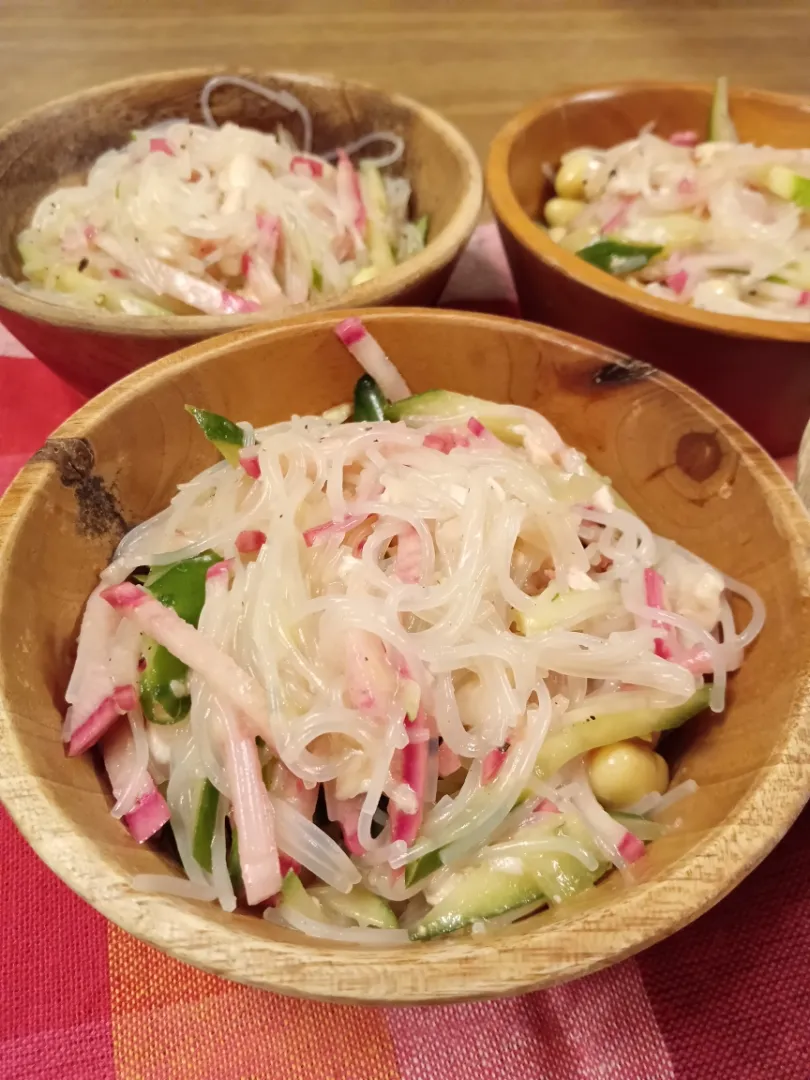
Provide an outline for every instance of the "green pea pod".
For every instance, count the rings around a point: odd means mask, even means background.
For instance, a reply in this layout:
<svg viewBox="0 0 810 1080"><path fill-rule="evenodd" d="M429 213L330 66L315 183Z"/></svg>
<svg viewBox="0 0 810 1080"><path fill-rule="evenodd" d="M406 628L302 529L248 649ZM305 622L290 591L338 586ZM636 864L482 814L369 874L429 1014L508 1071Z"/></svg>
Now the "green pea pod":
<svg viewBox="0 0 810 1080"><path fill-rule="evenodd" d="M647 265L653 257L662 251L664 247L657 245L628 243L609 239L596 241L579 250L577 255L589 264L615 276L622 276L641 269Z"/></svg>
<svg viewBox="0 0 810 1080"><path fill-rule="evenodd" d="M217 449L226 461L235 467L239 464L239 451L244 445L244 431L233 422L222 416L190 405L185 405L186 411L194 418L206 437Z"/></svg>
<svg viewBox="0 0 810 1080"><path fill-rule="evenodd" d="M208 873L212 873L212 846L220 794L207 777L199 785L195 810L195 822L192 846L192 854L197 863Z"/></svg>
<svg viewBox="0 0 810 1080"><path fill-rule="evenodd" d="M228 871L234 891L239 896L244 890L244 885L242 877L239 855L238 836L235 825L231 821L231 843L227 858Z"/></svg>
<svg viewBox="0 0 810 1080"><path fill-rule="evenodd" d="M146 666L140 679L140 696L141 706L147 719L154 723L169 724L180 722L188 715L190 700L188 694L175 694L176 683L185 684L188 674L188 667L164 647L148 641L145 652ZM206 551L193 558L173 564L153 568L144 584L148 591L165 606L173 608L184 621L197 627L205 596L205 577L209 567L221 561L221 556L212 551Z"/></svg>
<svg viewBox="0 0 810 1080"><path fill-rule="evenodd" d="M184 683L188 675L188 667L163 646L151 641L146 647L146 667L141 675L139 696L142 710L146 719L155 724L173 724L183 721L188 714L190 706L190 698L188 694L177 695L172 688L172 684Z"/></svg>
<svg viewBox="0 0 810 1080"><path fill-rule="evenodd" d="M370 375L366 374L359 379L355 387L354 396L354 406L353 421L365 422L380 421L385 419L385 408L387 403L385 398L376 382Z"/></svg>

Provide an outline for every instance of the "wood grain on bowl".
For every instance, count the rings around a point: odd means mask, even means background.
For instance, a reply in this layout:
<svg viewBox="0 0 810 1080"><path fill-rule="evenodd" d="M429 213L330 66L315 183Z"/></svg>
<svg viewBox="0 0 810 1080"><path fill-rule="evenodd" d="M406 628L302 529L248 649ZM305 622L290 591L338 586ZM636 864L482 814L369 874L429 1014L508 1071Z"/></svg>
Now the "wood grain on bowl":
<svg viewBox="0 0 810 1080"><path fill-rule="evenodd" d="M216 456L182 408L188 402L263 424L348 401L359 370L332 333L337 316L323 313L201 343L124 380L92 401L61 427L20 475L0 504L0 796L36 852L80 895L119 926L182 960L244 983L298 995L343 1001L413 1003L506 995L575 977L620 959L676 931L717 901L764 857L791 824L810 792L810 523L784 477L763 451L727 417L677 381L606 349L537 325L466 313L392 310L361 314L415 391L441 387L540 409L572 444L581 448L650 525L758 590L767 607L767 624L732 683L727 713L689 724L668 750L674 782L694 777L700 791L674 809L683 826L651 847L632 886L615 874L563 910L537 915L496 935L376 949L317 942L245 914L228 915L212 905L135 893L128 887L134 873L181 873L154 849L139 847L109 814L110 796L89 758L66 760L60 737L63 697L83 603L126 526L139 522L164 506L181 482L212 462ZM99 492L104 510L87 525L90 491Z"/></svg>
<svg viewBox="0 0 810 1080"><path fill-rule="evenodd" d="M711 86L650 81L583 88L547 97L526 108L504 126L492 144L486 170L487 189L507 252L524 315L597 340L677 375L719 405L777 457L795 452L810 413L810 325L716 314L658 298L598 269L553 242L541 226L543 207L553 191L542 165L556 166L563 153L583 145L606 148L637 135L642 126L654 121L656 132L664 137L681 130L706 131L713 90ZM730 109L742 140L777 147L810 147L810 99L732 87Z"/></svg>
<svg viewBox="0 0 810 1080"><path fill-rule="evenodd" d="M50 368L83 391L93 393L130 372L189 343L238 328L273 321L273 313L261 312L251 315L141 317L60 307L13 288L22 271L15 239L40 200L55 187L82 178L102 152L125 145L131 130L178 117L201 123L200 92L210 77L237 73L270 88L292 92L308 107L313 119L313 150L321 154L375 130L393 130L405 138L405 156L393 169L407 176L413 188L413 216L430 215L430 229L426 249L373 281L355 287L336 298L300 306L299 311L320 310L344 305L431 304L439 298L460 252L476 225L482 201L483 182L479 163L465 138L438 114L412 100L356 82L328 77L213 68L150 74L84 91L37 109L0 129L0 185L4 194L0 216L0 313L7 328ZM300 118L258 96L232 86L223 86L210 97L214 117L271 132L281 123L300 141Z"/></svg>

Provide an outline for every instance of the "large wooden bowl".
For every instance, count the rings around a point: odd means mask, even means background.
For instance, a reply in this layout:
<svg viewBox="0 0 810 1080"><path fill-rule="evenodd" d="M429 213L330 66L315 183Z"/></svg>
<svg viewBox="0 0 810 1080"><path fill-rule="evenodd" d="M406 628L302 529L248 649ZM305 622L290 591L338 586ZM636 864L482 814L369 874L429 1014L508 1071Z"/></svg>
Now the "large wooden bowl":
<svg viewBox="0 0 810 1080"><path fill-rule="evenodd" d="M544 203L554 192L543 170L544 162L555 167L564 152L583 145L607 148L636 135L642 126L654 120L656 132L666 137L678 130L706 131L712 86L661 82L639 82L579 89L545 98L526 108L502 128L491 146L486 173L487 188L507 252L525 316L595 339L677 375L727 411L777 457L795 452L810 414L810 325L715 314L657 298L593 267L552 241L536 222L542 220ZM810 147L810 100L748 89L733 89L730 95L731 112L743 140L778 147Z"/></svg>
<svg viewBox="0 0 810 1080"><path fill-rule="evenodd" d="M540 914L491 938L464 938L396 948L371 949L312 941L246 914L225 915L216 906L134 893L128 885L134 874L179 871L149 846L140 849L108 811L112 801L90 758L66 760L59 736L64 694L82 605L124 530L164 507L175 489L216 457L182 409L187 401L261 424L347 401L359 370L331 333L337 316L323 313L195 345L122 381L88 404L51 437L0 501L0 796L34 849L73 889L117 925L186 962L242 982L291 994L345 1001L411 1003L507 995L569 979L621 959L683 927L732 888L778 843L810 792L808 678L810 674L810 523L784 477L761 449L729 419L675 379L631 363L607 349L536 325L466 313L380 310L362 315L416 391L438 386L541 409L574 445L581 447L657 531L670 536L759 590L769 610L766 626L732 683L726 715L696 720L668 745L675 782L691 776L700 786L698 794L674 808L684 825L653 845L632 888L615 874L564 911Z"/></svg>
<svg viewBox="0 0 810 1080"><path fill-rule="evenodd" d="M405 138L406 153L396 169L411 180L413 214L431 216L427 249L378 278L330 300L301 306L301 311L351 305L432 304L439 298L459 254L476 225L484 192L479 162L464 136L438 114L412 100L356 82L328 77L209 68L143 75L78 93L37 109L0 130L0 320L39 358L69 382L92 394L132 371L187 344L238 328L274 320L267 312L250 315L141 317L63 308L17 291L11 284L22 276L15 238L42 197L57 186L80 179L103 151L126 144L131 130L178 116L200 123L199 92L214 75L239 74L271 88L290 90L305 104L313 118L313 150L323 153L375 130L394 130ZM300 140L300 118L255 95L230 86L214 92L210 104L215 118L273 132L281 122Z"/></svg>

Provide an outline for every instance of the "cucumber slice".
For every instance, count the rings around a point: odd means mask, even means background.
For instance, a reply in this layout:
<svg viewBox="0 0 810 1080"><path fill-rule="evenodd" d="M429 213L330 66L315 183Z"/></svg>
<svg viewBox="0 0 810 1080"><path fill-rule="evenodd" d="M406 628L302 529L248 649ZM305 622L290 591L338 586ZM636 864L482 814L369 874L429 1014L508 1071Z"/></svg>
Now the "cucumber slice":
<svg viewBox="0 0 810 1080"><path fill-rule="evenodd" d="M406 865L404 875L406 887L409 887L442 867L441 849L436 849Z"/></svg>
<svg viewBox="0 0 810 1080"><path fill-rule="evenodd" d="M586 262L614 276L623 276L643 268L657 255L663 251L663 246L652 244L637 244L604 238L578 250L576 254Z"/></svg>
<svg viewBox="0 0 810 1080"><path fill-rule="evenodd" d="M282 914L285 906L308 918L321 922L328 922L320 905L307 891L294 871L290 869L282 882L280 910Z"/></svg>
<svg viewBox="0 0 810 1080"><path fill-rule="evenodd" d="M359 172L364 204L367 209L366 240L372 265L381 273L396 266L396 259L389 242L387 225L388 213L388 201L383 180L379 169L367 163L361 163Z"/></svg>
<svg viewBox="0 0 810 1080"><path fill-rule="evenodd" d="M496 864L488 862L463 873L458 884L409 931L411 940L425 940L461 929L475 922L496 917L511 911L546 901L556 904L562 903L593 885L606 869L604 862L594 871L590 871L576 858L568 853L543 850L519 857L523 870L519 873L498 869ZM597 855L593 844L574 822L567 822L558 831L559 835L572 834L592 854ZM548 837L548 827L522 829L521 838L530 841L534 835L544 839ZM497 844L489 853L497 854Z"/></svg>
<svg viewBox="0 0 810 1080"><path fill-rule="evenodd" d="M504 442L514 445L522 445L522 436L514 431L515 422L499 414L497 404L471 396L443 390L430 390L385 406L385 418L392 421L407 420L417 421L422 420L464 420L475 417L489 430Z"/></svg>
<svg viewBox="0 0 810 1080"><path fill-rule="evenodd" d="M366 422L381 421L385 419L386 400L375 380L369 375L365 373L356 383L354 393L354 405L353 420L357 422Z"/></svg>
<svg viewBox="0 0 810 1080"><path fill-rule="evenodd" d="M612 815L615 820L631 833L644 842L649 842L660 838L665 832L665 826L658 822L652 821L639 815L613 811Z"/></svg>
<svg viewBox="0 0 810 1080"><path fill-rule="evenodd" d="M518 631L526 636L540 635L554 627L574 628L587 620L610 612L615 609L618 599L618 588L607 586L596 590L570 591L566 593L559 593L549 587L533 599L531 610L525 612L513 611L514 621Z"/></svg>
<svg viewBox="0 0 810 1080"><path fill-rule="evenodd" d="M350 919L359 926L386 929L395 929L399 926L395 914L384 900L361 886L356 886L347 894L343 894L331 887L325 885L315 887L309 890L309 895L316 899L327 912Z"/></svg>
<svg viewBox="0 0 810 1080"><path fill-rule="evenodd" d="M217 449L225 460L235 467L239 465L239 450L244 444L244 431L233 422L222 416L187 404L184 409L194 418L206 437Z"/></svg>
<svg viewBox="0 0 810 1080"><path fill-rule="evenodd" d="M710 111L709 123L708 140L714 142L739 143L739 138L736 128L731 119L729 109L727 80L725 76L717 78Z"/></svg>
<svg viewBox="0 0 810 1080"><path fill-rule="evenodd" d="M596 748L616 742L648 735L655 731L662 731L677 728L708 706L711 688L704 685L684 703L669 709L646 709L602 714L553 733L546 739L537 758L534 771L539 778L551 776L570 760Z"/></svg>
<svg viewBox="0 0 810 1080"><path fill-rule="evenodd" d="M219 802L219 792L206 777L199 785L197 796L195 812L195 822L192 846L192 854L197 863L208 873L212 873L212 854L211 850Z"/></svg>
<svg viewBox="0 0 810 1080"><path fill-rule="evenodd" d="M469 871L449 894L429 911L408 933L411 940L426 940L458 930L475 922L496 917L507 912L545 899L542 883L537 876L529 872L518 875L494 870L485 865Z"/></svg>
<svg viewBox="0 0 810 1080"><path fill-rule="evenodd" d="M378 276L379 272L375 266L367 266L356 273L350 282L351 286L358 286L374 279Z"/></svg>
<svg viewBox="0 0 810 1080"><path fill-rule="evenodd" d="M785 166L775 165L769 171L766 181L766 187L774 194L787 201L791 201L803 209L810 209L810 178L797 173Z"/></svg>

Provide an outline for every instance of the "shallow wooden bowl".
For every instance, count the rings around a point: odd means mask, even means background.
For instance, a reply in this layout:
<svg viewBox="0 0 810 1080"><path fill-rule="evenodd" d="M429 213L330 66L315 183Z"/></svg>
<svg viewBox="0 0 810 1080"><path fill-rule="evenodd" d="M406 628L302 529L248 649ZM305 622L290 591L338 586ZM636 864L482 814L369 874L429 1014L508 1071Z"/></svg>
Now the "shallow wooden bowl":
<svg viewBox="0 0 810 1080"><path fill-rule="evenodd" d="M63 700L82 606L123 531L163 507L176 489L216 457L182 408L188 402L262 424L347 401L359 371L331 333L338 316L324 313L200 343L129 377L93 400L58 430L20 475L0 504L0 796L34 849L74 890L119 926L184 961L240 982L302 996L357 1002L416 1003L512 994L585 974L633 953L684 926L728 892L770 851L795 818L810 792L810 597L810 523L786 480L765 453L727 417L674 379L629 362L609 350L540 326L468 313L380 310L362 315L416 391L438 386L541 409L660 533L669 535L760 591L769 610L765 629L731 684L730 706L722 719L699 718L668 744L675 783L692 776L701 786L697 795L675 807L683 827L651 847L632 888L615 874L563 911L540 914L497 935L376 949L312 941L246 914L226 915L213 905L134 893L128 886L133 874L179 871L149 846L140 848L108 813L112 801L90 758L66 760L59 734Z"/></svg>
<svg viewBox="0 0 810 1080"><path fill-rule="evenodd" d="M677 375L727 411L777 457L795 452L810 414L810 325L714 314L657 298L593 267L552 241L536 222L542 220L544 203L554 192L543 170L544 162L555 167L564 153L583 144L607 148L636 135L642 126L654 120L656 133L667 136L678 130L706 131L713 87L663 82L639 82L578 89L548 97L532 104L504 126L491 146L486 173L487 189L506 249L525 316L595 339ZM735 88L730 93L731 112L743 140L778 147L810 147L810 99Z"/></svg>
<svg viewBox="0 0 810 1080"><path fill-rule="evenodd" d="M132 371L187 344L238 328L275 321L271 314L144 317L82 311L57 306L17 291L11 283L22 276L15 238L42 197L56 187L82 177L102 152L126 144L131 130L180 116L200 123L199 92L211 76L237 73L269 87L291 91L305 104L313 118L313 150L321 153L375 130L394 130L405 138L406 151L396 169L409 178L413 189L412 209L415 216L430 215L429 243L424 251L379 278L322 303L302 305L299 310L320 310L348 305L431 304L439 298L459 254L476 225L483 196L482 170L470 145L455 128L435 112L409 99L356 82L323 76L212 68L149 74L83 91L37 109L0 130L0 320L44 363L85 392L94 393ZM273 132L281 122L300 140L300 118L259 97L234 87L222 87L211 96L214 117Z"/></svg>

